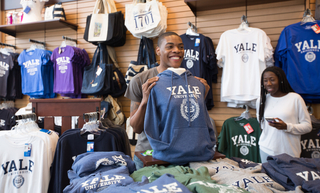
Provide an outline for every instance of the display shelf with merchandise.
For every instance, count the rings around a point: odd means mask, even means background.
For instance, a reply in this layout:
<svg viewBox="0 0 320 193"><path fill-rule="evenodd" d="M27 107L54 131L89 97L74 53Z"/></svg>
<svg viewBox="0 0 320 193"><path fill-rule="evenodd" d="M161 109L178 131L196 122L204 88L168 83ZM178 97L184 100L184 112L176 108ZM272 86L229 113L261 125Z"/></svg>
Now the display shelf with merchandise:
<svg viewBox="0 0 320 193"><path fill-rule="evenodd" d="M18 33L31 31L48 30L53 29L64 28L68 27L76 31L78 27L77 25L71 23L64 20L58 19L60 20L49 20L36 22L24 23L15 24L7 25L1 25L0 28L0 32L2 32L10 35L16 37L17 32Z"/></svg>
<svg viewBox="0 0 320 193"><path fill-rule="evenodd" d="M285 1L287 0L228 0L224 1L210 0L184 0L184 1L189 7L191 9L195 16L197 16L197 12L202 11L212 10L228 8L244 6L247 6L261 4L277 2Z"/></svg>

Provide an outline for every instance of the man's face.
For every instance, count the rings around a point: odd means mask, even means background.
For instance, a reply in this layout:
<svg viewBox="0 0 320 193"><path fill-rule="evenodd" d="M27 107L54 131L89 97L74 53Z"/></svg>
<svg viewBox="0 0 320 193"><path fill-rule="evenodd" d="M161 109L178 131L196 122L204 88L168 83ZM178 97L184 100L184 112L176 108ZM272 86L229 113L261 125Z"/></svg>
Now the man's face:
<svg viewBox="0 0 320 193"><path fill-rule="evenodd" d="M160 44L156 49L157 55L160 56L160 65L168 67L172 67L176 68L180 67L182 61L184 56L184 48L183 43L180 37L175 35L171 35L164 38Z"/></svg>

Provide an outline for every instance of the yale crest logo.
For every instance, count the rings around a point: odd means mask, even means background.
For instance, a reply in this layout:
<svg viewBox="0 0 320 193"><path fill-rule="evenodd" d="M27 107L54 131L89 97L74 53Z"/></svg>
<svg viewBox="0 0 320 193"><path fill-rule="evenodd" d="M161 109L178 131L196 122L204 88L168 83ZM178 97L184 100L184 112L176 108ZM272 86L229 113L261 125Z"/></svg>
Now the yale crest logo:
<svg viewBox="0 0 320 193"><path fill-rule="evenodd" d="M190 116L190 120L191 122L195 120L199 115L200 110L199 105L193 98L189 100L190 102L190 104L188 104L188 100L183 98L182 103L180 106L180 110L182 117L188 121Z"/></svg>
<svg viewBox="0 0 320 193"><path fill-rule="evenodd" d="M17 175L13 180L13 184L18 190L24 183L24 179L22 175Z"/></svg>

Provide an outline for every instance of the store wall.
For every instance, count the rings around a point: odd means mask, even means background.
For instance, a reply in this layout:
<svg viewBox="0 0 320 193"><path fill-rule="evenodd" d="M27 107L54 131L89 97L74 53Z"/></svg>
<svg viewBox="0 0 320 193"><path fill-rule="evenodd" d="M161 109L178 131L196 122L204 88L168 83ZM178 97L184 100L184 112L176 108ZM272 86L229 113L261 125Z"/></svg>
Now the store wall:
<svg viewBox="0 0 320 193"><path fill-rule="evenodd" d="M187 23L190 21L198 27L198 32L210 37L213 41L215 48L218 43L221 34L227 30L237 28L241 21L241 16L246 14L246 7L238 7L226 9L213 10L198 12L196 18L183 0L159 0L167 7L168 13L168 26L167 31L174 31L179 34L184 34L188 27ZM89 53L89 57L92 58L95 48L96 47L83 40L83 35L85 27L86 17L92 12L95 0L79 0L81 1L62 3L66 13L67 21L78 25L78 30L75 31L69 28L18 33L16 38L8 35L4 35L5 43L17 45L17 53L30 47L31 43L28 42L29 38L47 42L47 50L52 50L60 45L63 40L61 36L67 36L78 40L78 47L85 49ZM305 6L303 0L292 0L281 2L250 6L247 7L247 14L250 27L255 27L263 29L271 39L274 49L280 34L284 27L293 23L299 22L302 18L305 7L315 11L315 0L309 0ZM239 116L245 109L241 109L227 108L226 103L220 102L220 93L222 69L219 69L219 74L218 83L212 85L213 89L215 107L209 111L210 116L214 119L219 132L224 121L230 117L235 116ZM136 60L136 56L138 51L139 40L127 32L127 40L124 46L116 48L117 59L119 63L122 73L125 74L128 65L131 60ZM130 100L124 97L120 97L125 115L129 118L130 110ZM133 2L130 0L115 0L117 9L125 13L125 4ZM16 100L16 107L20 108L26 106L29 100L26 95L23 100ZM315 117L320 118L320 105L312 105ZM251 116L255 116L255 109L250 109ZM6 22L2 18L2 25ZM153 43L156 44L156 38Z"/></svg>

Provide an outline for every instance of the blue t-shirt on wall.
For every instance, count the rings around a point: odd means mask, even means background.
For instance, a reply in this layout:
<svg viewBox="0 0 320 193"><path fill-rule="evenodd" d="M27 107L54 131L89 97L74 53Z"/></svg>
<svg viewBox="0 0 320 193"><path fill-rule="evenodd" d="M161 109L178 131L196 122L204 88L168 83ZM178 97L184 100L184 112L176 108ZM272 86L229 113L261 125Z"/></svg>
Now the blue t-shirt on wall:
<svg viewBox="0 0 320 193"><path fill-rule="evenodd" d="M44 93L43 77L42 76L41 69L42 65L46 65L50 58L51 57L47 54L46 50L36 49L34 50L28 51L28 52L25 50L20 54L18 58L18 62L21 67L22 85L22 93L28 95L43 95Z"/></svg>
<svg viewBox="0 0 320 193"><path fill-rule="evenodd" d="M275 60L275 66L281 67L285 72L290 84L294 91L298 93L303 97L306 102L316 103L320 103L320 64L319 66L320 58L320 34L315 33L311 26L316 24L320 25L320 20L315 22L309 22L301 25L300 22L285 27L280 36L278 42L275 52L274 56Z"/></svg>

